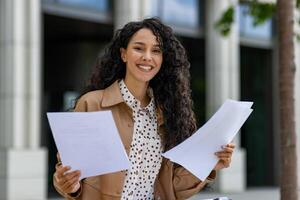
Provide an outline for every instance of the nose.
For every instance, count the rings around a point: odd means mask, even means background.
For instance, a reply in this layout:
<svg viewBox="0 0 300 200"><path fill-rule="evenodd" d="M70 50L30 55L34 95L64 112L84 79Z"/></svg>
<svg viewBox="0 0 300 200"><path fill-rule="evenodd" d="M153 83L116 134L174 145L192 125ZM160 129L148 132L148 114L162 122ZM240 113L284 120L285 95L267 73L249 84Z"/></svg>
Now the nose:
<svg viewBox="0 0 300 200"><path fill-rule="evenodd" d="M145 52L142 57L142 60L145 61L151 61L152 56L150 51L145 51Z"/></svg>

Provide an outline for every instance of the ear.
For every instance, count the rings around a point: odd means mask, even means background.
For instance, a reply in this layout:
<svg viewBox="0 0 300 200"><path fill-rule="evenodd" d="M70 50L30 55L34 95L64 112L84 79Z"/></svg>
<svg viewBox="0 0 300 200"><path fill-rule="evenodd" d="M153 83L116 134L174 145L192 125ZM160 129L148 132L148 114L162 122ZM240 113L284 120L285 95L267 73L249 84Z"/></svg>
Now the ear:
<svg viewBox="0 0 300 200"><path fill-rule="evenodd" d="M120 48L121 59L124 60L122 61L126 63L127 60L126 55L126 49L122 48Z"/></svg>

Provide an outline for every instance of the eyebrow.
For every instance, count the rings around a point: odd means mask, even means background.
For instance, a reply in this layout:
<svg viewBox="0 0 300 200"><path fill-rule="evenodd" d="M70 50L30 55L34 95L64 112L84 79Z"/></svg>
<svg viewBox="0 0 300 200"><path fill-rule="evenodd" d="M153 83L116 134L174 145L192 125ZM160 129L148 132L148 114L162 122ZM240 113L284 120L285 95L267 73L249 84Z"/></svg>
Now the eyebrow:
<svg viewBox="0 0 300 200"><path fill-rule="evenodd" d="M136 44L145 46L145 43L141 42L133 42L133 44ZM155 44L152 46L159 47L161 46L159 44Z"/></svg>

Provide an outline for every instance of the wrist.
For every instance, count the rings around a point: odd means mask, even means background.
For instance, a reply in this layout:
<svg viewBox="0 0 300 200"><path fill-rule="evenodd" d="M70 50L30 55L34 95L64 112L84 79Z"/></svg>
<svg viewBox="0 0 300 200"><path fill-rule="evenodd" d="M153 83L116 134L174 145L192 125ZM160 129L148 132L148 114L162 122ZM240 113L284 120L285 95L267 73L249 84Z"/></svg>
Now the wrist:
<svg viewBox="0 0 300 200"><path fill-rule="evenodd" d="M79 182L74 188L73 191L72 191L69 193L68 194L73 197L75 197L79 195L81 190L81 187Z"/></svg>

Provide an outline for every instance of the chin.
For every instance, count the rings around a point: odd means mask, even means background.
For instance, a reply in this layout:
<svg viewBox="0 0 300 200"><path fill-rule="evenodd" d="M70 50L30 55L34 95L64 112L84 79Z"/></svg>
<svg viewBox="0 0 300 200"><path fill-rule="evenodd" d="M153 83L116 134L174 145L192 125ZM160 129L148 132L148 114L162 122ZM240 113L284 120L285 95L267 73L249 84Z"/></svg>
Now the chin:
<svg viewBox="0 0 300 200"><path fill-rule="evenodd" d="M135 77L137 81L138 80L140 82L148 82L154 78L156 76L154 75L149 75L151 74L145 75L146 74L141 74Z"/></svg>
<svg viewBox="0 0 300 200"><path fill-rule="evenodd" d="M148 83L153 77L149 78L139 78L138 80L139 82L143 82Z"/></svg>

